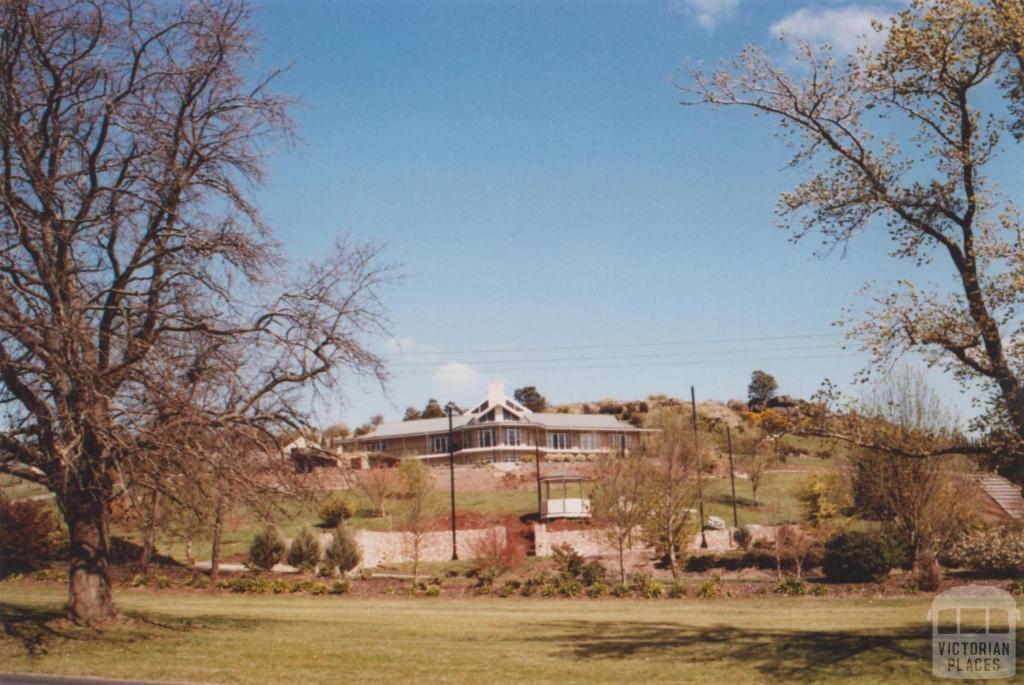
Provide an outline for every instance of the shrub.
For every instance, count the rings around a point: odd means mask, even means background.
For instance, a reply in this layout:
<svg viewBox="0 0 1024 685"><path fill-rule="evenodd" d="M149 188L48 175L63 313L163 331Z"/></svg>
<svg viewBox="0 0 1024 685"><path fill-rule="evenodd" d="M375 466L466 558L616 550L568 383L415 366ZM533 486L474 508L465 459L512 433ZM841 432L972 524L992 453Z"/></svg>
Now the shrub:
<svg viewBox="0 0 1024 685"><path fill-rule="evenodd" d="M1016 579L1007 586L1007 590L1012 594L1017 596L1024 595L1024 579Z"/></svg>
<svg viewBox="0 0 1024 685"><path fill-rule="evenodd" d="M361 560L361 551L352 531L345 526L339 526L334 532L332 541L325 551L324 558L324 566L330 569L332 574L336 569L343 575L357 567Z"/></svg>
<svg viewBox="0 0 1024 685"><path fill-rule="evenodd" d="M856 531L840 533L827 541L822 562L822 569L829 579L842 582L860 582L881 581L896 565L896 555L890 543L882 536Z"/></svg>
<svg viewBox="0 0 1024 685"><path fill-rule="evenodd" d="M324 527L329 528L336 528L353 515L353 509L348 499L341 495L337 494L333 494L321 502L318 507L318 513Z"/></svg>
<svg viewBox="0 0 1024 685"><path fill-rule="evenodd" d="M442 595L443 591L442 587L440 585L432 584L428 584L423 590L423 596L428 597L438 597Z"/></svg>
<svg viewBox="0 0 1024 685"><path fill-rule="evenodd" d="M524 563L526 555L525 547L520 538L506 536L498 527L491 527L471 544L471 550L477 569L490 568L496 572L496 577L502 575L519 567Z"/></svg>
<svg viewBox="0 0 1024 685"><path fill-rule="evenodd" d="M687 594L687 589L685 585L677 582L674 582L669 586L667 594L669 598L675 599L684 598Z"/></svg>
<svg viewBox="0 0 1024 685"><path fill-rule="evenodd" d="M933 592L941 586L942 580L942 569L933 555L926 553L921 555L920 559L913 570L912 578L914 583L920 590L928 592Z"/></svg>
<svg viewBox="0 0 1024 685"><path fill-rule="evenodd" d="M808 590L807 585L803 579L797 578L790 576L785 576L779 583L776 592L789 596L802 596L808 594Z"/></svg>
<svg viewBox="0 0 1024 685"><path fill-rule="evenodd" d="M604 583L607 575L607 571L603 565L598 560L593 560L583 565L580 576L584 584L588 587L598 583Z"/></svg>
<svg viewBox="0 0 1024 685"><path fill-rule="evenodd" d="M0 499L0 578L10 573L32 571L43 567L52 558L58 547L61 535L49 503L30 500L9 501Z"/></svg>
<svg viewBox="0 0 1024 685"><path fill-rule="evenodd" d="M288 564L296 568L301 572L308 572L314 570L320 562L321 553L319 543L315 535L307 528L303 528L289 546L287 557Z"/></svg>
<svg viewBox="0 0 1024 685"><path fill-rule="evenodd" d="M479 589L490 589L493 585L498 575L497 570L492 567L479 569L476 575L476 587Z"/></svg>
<svg viewBox="0 0 1024 685"><path fill-rule="evenodd" d="M270 591L274 594L281 594L289 591L289 586L287 582L280 579L276 579L270 582Z"/></svg>
<svg viewBox="0 0 1024 685"><path fill-rule="evenodd" d="M991 527L972 530L962 535L952 546L945 556L945 561L950 565L969 569L973 571L999 576L1014 576L1024 574L1024 530L1012 527Z"/></svg>
<svg viewBox="0 0 1024 685"><path fill-rule="evenodd" d="M620 582L612 586L611 590L611 594L616 597L624 597L629 595L630 591L629 586L624 583Z"/></svg>
<svg viewBox="0 0 1024 685"><path fill-rule="evenodd" d="M308 592L313 595L325 595L329 593L331 588L324 581L317 581L310 583L308 588Z"/></svg>
<svg viewBox="0 0 1024 685"><path fill-rule="evenodd" d="M308 580L303 579L294 582L290 584L289 589L289 593L294 593L305 592L309 590L311 583L312 582Z"/></svg>
<svg viewBox="0 0 1024 685"><path fill-rule="evenodd" d="M701 582L697 589L697 597L703 599L708 599L717 598L721 593L721 580L716 576Z"/></svg>
<svg viewBox="0 0 1024 685"><path fill-rule="evenodd" d="M584 587L581 581L567 575L560 575L556 583L557 594L567 597L578 597L583 593Z"/></svg>
<svg viewBox="0 0 1024 685"><path fill-rule="evenodd" d="M373 571L368 568L364 568L360 570L359 576L361 580L370 580L373 576Z"/></svg>
<svg viewBox="0 0 1024 685"><path fill-rule="evenodd" d="M279 563L285 550L285 543L276 527L269 526L254 537L249 550L249 566L254 569L266 571L271 569L275 564Z"/></svg>
<svg viewBox="0 0 1024 685"><path fill-rule="evenodd" d="M173 586L173 580L169 577L165 576L161 576L156 579L157 589L165 589L169 588Z"/></svg>
<svg viewBox="0 0 1024 685"><path fill-rule="evenodd" d="M545 587L548 581L548 577L546 572L541 571L530 575L522 584L521 595L528 597L532 596Z"/></svg>
<svg viewBox="0 0 1024 685"><path fill-rule="evenodd" d="M330 594L335 595L347 594L351 588L351 582L346 579L333 582L330 588Z"/></svg>
<svg viewBox="0 0 1024 685"><path fill-rule="evenodd" d="M567 543L563 543L552 548L552 559L559 571L563 574L572 577L579 577L582 572L584 564L584 559L572 546Z"/></svg>
<svg viewBox="0 0 1024 685"><path fill-rule="evenodd" d="M591 598L599 598L608 593L609 589L605 583L601 581L596 581L588 585L586 592L587 596Z"/></svg>
<svg viewBox="0 0 1024 685"><path fill-rule="evenodd" d="M747 526L741 526L733 532L733 540L742 550L749 551L753 540L753 535L751 529Z"/></svg>

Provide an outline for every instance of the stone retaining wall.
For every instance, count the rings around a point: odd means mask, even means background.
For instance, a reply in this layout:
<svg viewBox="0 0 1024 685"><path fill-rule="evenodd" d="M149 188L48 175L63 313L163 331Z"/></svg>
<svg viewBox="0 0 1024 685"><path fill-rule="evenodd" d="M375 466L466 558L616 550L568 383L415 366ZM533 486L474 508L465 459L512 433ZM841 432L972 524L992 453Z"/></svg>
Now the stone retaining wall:
<svg viewBox="0 0 1024 685"><path fill-rule="evenodd" d="M412 562L413 535L402 532L382 532L359 530L354 535L362 551L362 567L376 567L382 564ZM456 546L459 559L471 559L475 557L478 546L489 540L491 535L496 535L499 543L504 545L507 535L505 527L498 526L493 528L462 530L457 531ZM420 561L438 562L451 560L451 531L436 531L423 534L420 543Z"/></svg>

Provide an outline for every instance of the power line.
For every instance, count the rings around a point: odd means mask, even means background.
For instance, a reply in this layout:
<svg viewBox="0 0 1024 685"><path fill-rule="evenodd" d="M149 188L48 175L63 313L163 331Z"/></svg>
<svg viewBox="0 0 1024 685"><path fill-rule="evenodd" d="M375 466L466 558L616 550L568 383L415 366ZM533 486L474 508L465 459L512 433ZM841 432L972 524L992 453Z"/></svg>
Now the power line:
<svg viewBox="0 0 1024 685"><path fill-rule="evenodd" d="M758 342L784 340L835 338L846 337L842 334L804 334L802 335L767 336L714 339L696 339L656 342L639 342L615 344L560 346L537 347L489 348L462 350L440 350L430 351L385 353L381 356L407 356L482 354L489 354L515 352L527 352L560 351L594 349L607 349L680 345L715 344L746 342Z"/></svg>
<svg viewBox="0 0 1024 685"><path fill-rule="evenodd" d="M563 366L519 367L471 367L475 371L488 373L495 372L556 371L613 369L628 368L669 367L706 364L749 362L784 361L801 361L815 359L826 359L848 357L859 357L868 356L867 352L821 355L808 355L773 357L734 358L726 359L690 360L673 362L601 365ZM440 369L433 371L405 371L401 375L420 375L437 373L446 375L465 373L465 371L457 369L447 370Z"/></svg>
<svg viewBox="0 0 1024 685"><path fill-rule="evenodd" d="M712 350L700 351L634 354L563 357L541 357L518 359L507 359L495 360L495 363L509 364L514 363L542 363L591 361L613 359L643 359L666 358L687 356L729 354L741 354L831 349L845 349L835 344L821 345L776 347L758 349ZM388 366L397 367L436 366L439 362L392 362Z"/></svg>

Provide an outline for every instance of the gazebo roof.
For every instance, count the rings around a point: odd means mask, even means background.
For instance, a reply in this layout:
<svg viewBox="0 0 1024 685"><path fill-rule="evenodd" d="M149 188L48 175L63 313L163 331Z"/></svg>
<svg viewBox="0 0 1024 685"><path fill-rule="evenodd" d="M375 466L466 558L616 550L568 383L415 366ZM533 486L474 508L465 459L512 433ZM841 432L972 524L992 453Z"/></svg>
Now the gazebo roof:
<svg viewBox="0 0 1024 685"><path fill-rule="evenodd" d="M589 477L576 474L561 473L559 474L553 474L540 478L540 482L568 482L587 481L591 480Z"/></svg>

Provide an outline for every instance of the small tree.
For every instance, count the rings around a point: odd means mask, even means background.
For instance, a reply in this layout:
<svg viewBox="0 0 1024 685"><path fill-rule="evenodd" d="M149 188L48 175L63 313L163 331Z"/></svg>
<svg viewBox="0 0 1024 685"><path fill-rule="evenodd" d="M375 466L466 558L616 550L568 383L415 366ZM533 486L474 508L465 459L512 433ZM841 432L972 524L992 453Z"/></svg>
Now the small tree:
<svg viewBox="0 0 1024 685"><path fill-rule="evenodd" d="M301 572L308 572L314 570L320 562L321 552L317 538L310 529L304 527L288 548L287 558L288 564L296 568Z"/></svg>
<svg viewBox="0 0 1024 685"><path fill-rule="evenodd" d="M356 472L354 479L356 489L372 504L374 517L384 517L387 513L388 502L396 495L399 486L396 470L389 468L372 468L368 470Z"/></svg>
<svg viewBox="0 0 1024 685"><path fill-rule="evenodd" d="M751 404L763 404L774 397L778 388L778 384L776 380L772 375L760 370L755 370L751 376L751 380L748 386L748 397Z"/></svg>
<svg viewBox="0 0 1024 685"><path fill-rule="evenodd" d="M328 528L335 528L352 516L352 507L347 498L338 494L332 494L318 505L318 511L322 524Z"/></svg>
<svg viewBox="0 0 1024 685"><path fill-rule="evenodd" d="M621 582L626 583L624 552L630 545L631 537L648 518L650 511L648 496L649 469L639 450L622 454L604 454L597 462L594 471L594 486L590 498L593 522L602 529L604 538L617 554Z"/></svg>
<svg viewBox="0 0 1024 685"><path fill-rule="evenodd" d="M677 408L666 408L653 415L652 425L659 430L646 440L644 446L648 472L647 496L650 509L650 516L644 527L645 536L656 546L664 548L673 578L678 579L680 556L685 553L689 537L699 524L691 515L698 496L698 475L703 459L695 440L690 418ZM710 445L708 437L704 436L699 445Z"/></svg>
<svg viewBox="0 0 1024 685"><path fill-rule="evenodd" d="M437 513L438 505L436 494L430 479L429 469L419 459L407 458L402 461L398 470L399 476L399 495L403 501L400 513L401 527L405 535L413 565L413 577L417 577L424 538L429 529L429 522Z"/></svg>
<svg viewBox="0 0 1024 685"><path fill-rule="evenodd" d="M269 571L280 561L285 551L285 542L276 526L268 526L255 536L250 546L249 553L249 567L259 571Z"/></svg>
<svg viewBox="0 0 1024 685"><path fill-rule="evenodd" d="M410 406L406 408L403 417L403 421L410 421L417 420L423 418L421 412L414 407Z"/></svg>
<svg viewBox="0 0 1024 685"><path fill-rule="evenodd" d="M544 412L547 407L547 401L545 397L541 395L535 386L525 386L515 390L513 395L515 400L527 408L534 412Z"/></svg>
<svg viewBox="0 0 1024 685"><path fill-rule="evenodd" d="M353 533L348 527L341 525L334 531L332 543L327 547L324 556L324 563L332 572L336 569L343 575L357 567L361 561L361 551Z"/></svg>
<svg viewBox="0 0 1024 685"><path fill-rule="evenodd" d="M771 468L776 462L774 442L768 439L752 437L745 437L734 441L739 469L746 473L752 492L752 502L755 507L759 506L758 491L764 483Z"/></svg>

